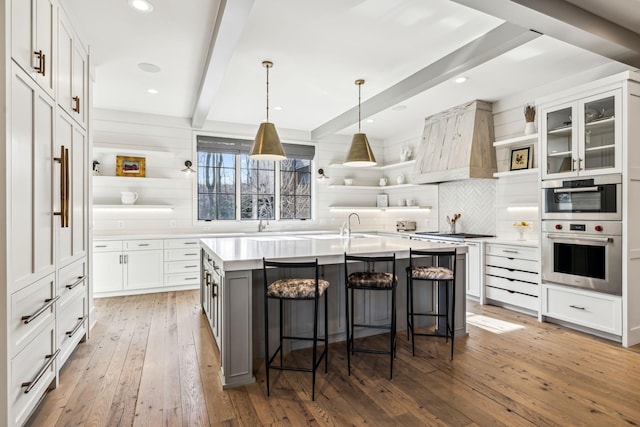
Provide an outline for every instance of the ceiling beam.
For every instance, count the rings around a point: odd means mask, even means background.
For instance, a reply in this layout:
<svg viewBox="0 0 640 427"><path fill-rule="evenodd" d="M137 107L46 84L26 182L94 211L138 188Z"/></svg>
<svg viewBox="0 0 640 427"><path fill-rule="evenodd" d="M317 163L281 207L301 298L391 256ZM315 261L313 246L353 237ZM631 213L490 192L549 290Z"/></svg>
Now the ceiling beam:
<svg viewBox="0 0 640 427"><path fill-rule="evenodd" d="M617 24L564 0L452 0L458 3L494 16L517 25L526 26L556 39L573 45L636 68L640 68L640 34Z"/></svg>
<svg viewBox="0 0 640 427"><path fill-rule="evenodd" d="M221 0L215 22L209 49L192 116L192 128L202 128L213 105L216 94L220 87L238 41L248 19L254 0Z"/></svg>
<svg viewBox="0 0 640 427"><path fill-rule="evenodd" d="M361 103L361 114L363 119L389 108L403 101L427 90L462 73L501 55L540 36L539 34L510 23L504 23L460 48L413 74L405 79ZM357 105L311 131L312 140L317 140L336 133L357 122Z"/></svg>

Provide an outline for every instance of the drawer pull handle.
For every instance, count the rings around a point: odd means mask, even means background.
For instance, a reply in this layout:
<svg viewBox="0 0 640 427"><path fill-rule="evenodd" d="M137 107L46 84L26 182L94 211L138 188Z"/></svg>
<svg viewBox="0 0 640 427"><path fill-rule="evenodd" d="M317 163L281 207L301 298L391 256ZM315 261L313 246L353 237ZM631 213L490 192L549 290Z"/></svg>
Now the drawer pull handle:
<svg viewBox="0 0 640 427"><path fill-rule="evenodd" d="M517 250L503 249L502 252L507 253L511 253L515 254L520 253Z"/></svg>
<svg viewBox="0 0 640 427"><path fill-rule="evenodd" d="M183 279L186 281L189 280L196 280L199 278L195 277L187 277Z"/></svg>
<svg viewBox="0 0 640 427"><path fill-rule="evenodd" d="M105 248L108 246L106 245L95 245L95 248Z"/></svg>
<svg viewBox="0 0 640 427"><path fill-rule="evenodd" d="M138 244L139 247L143 247L150 246L150 244L146 243L142 244Z"/></svg>
<svg viewBox="0 0 640 427"><path fill-rule="evenodd" d="M22 320L24 324L28 324L34 320L40 315L50 308L50 307L61 297L57 296L55 298L47 299L45 301L45 305L44 305L33 314L31 315L26 316L22 316L21 320Z"/></svg>
<svg viewBox="0 0 640 427"><path fill-rule="evenodd" d="M184 266L184 268L195 268L199 266L196 265L186 265L188 266Z"/></svg>
<svg viewBox="0 0 640 427"><path fill-rule="evenodd" d="M76 281L74 283L67 285L66 286L67 289L71 290L73 289L83 282L86 278L86 276L78 276Z"/></svg>
<svg viewBox="0 0 640 427"><path fill-rule="evenodd" d="M53 354L47 355L46 354L45 359L49 359L36 375L34 379L28 382L23 382L20 387L26 387L24 394L28 393L31 391L53 363L57 357L61 349L57 349Z"/></svg>
<svg viewBox="0 0 640 427"><path fill-rule="evenodd" d="M196 256L199 254L195 253L185 253L184 256Z"/></svg>
<svg viewBox="0 0 640 427"><path fill-rule="evenodd" d="M586 308L584 307L582 307L574 305L570 305L570 307L575 309L582 310L586 310Z"/></svg>
<svg viewBox="0 0 640 427"><path fill-rule="evenodd" d="M198 244L198 242L184 242L185 245L194 245Z"/></svg>
<svg viewBox="0 0 640 427"><path fill-rule="evenodd" d="M86 316L85 316L78 318L78 322L75 326L71 331L67 331L66 334L68 337L72 337L82 326L83 325L85 320L86 320Z"/></svg>

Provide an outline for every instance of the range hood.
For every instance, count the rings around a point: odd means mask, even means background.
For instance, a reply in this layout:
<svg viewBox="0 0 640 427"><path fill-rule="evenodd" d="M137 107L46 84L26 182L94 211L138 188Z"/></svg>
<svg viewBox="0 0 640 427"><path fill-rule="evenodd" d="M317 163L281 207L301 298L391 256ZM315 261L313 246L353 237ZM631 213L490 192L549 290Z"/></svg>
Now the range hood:
<svg viewBox="0 0 640 427"><path fill-rule="evenodd" d="M436 183L473 178L493 178L493 174L496 170L496 158L493 146L494 136L492 106L490 102L476 100L426 118L422 138L416 152L416 160L411 182L418 184Z"/></svg>

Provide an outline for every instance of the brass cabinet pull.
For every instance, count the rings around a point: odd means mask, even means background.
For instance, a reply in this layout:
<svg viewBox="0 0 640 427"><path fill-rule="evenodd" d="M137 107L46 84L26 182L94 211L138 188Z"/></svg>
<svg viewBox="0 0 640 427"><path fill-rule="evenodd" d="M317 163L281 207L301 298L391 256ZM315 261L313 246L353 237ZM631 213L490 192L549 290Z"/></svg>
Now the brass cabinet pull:
<svg viewBox="0 0 640 427"><path fill-rule="evenodd" d="M53 363L57 357L61 349L57 349L53 354L47 355L46 354L45 359L49 359L36 375L34 379L28 382L24 382L20 385L26 388L24 392L25 394L30 392L34 388L37 383L46 372Z"/></svg>
<svg viewBox="0 0 640 427"><path fill-rule="evenodd" d="M61 217L61 228L67 228L69 225L69 205L70 201L69 192L70 187L69 180L70 173L69 172L69 150L63 146L61 146L61 150L60 157L54 157L54 161L60 163L60 212L54 212L54 215Z"/></svg>
<svg viewBox="0 0 640 427"><path fill-rule="evenodd" d="M86 278L86 276L78 276L76 281L74 283L66 285L66 288L70 290L74 289L76 287L83 282Z"/></svg>
<svg viewBox="0 0 640 427"><path fill-rule="evenodd" d="M46 55L41 51L43 50L37 50L39 51L34 51L34 55L37 57L38 61L38 65L33 67L34 68L38 74L43 74L41 75L45 76L46 70Z"/></svg>
<svg viewBox="0 0 640 427"><path fill-rule="evenodd" d="M86 316L84 316L78 318L78 322L75 326L71 331L67 331L66 334L68 337L72 337L82 326L83 325L85 320L86 320Z"/></svg>
<svg viewBox="0 0 640 427"><path fill-rule="evenodd" d="M46 305L44 305L34 313L30 315L22 316L21 319L22 320L24 324L28 324L34 320L43 313L51 307L51 306L61 297L57 296L54 298L44 300L45 304Z"/></svg>
<svg viewBox="0 0 640 427"><path fill-rule="evenodd" d="M80 113L80 98L76 96L75 96L72 98L74 102L74 106L72 108L74 112L79 113Z"/></svg>

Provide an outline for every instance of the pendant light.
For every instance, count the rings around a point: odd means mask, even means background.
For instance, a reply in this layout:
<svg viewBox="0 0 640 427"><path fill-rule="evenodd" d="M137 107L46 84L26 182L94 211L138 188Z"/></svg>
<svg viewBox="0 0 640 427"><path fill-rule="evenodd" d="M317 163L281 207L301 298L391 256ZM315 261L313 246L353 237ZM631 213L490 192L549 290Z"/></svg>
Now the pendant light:
<svg viewBox="0 0 640 427"><path fill-rule="evenodd" d="M358 87L358 133L354 134L352 140L348 155L343 165L354 167L364 167L375 166L377 163L365 133L361 133L361 86L366 82L362 79L359 79L354 82Z"/></svg>
<svg viewBox="0 0 640 427"><path fill-rule="evenodd" d="M249 155L252 160L274 160L278 161L286 159L286 155L278 135L274 124L269 122L269 69L273 66L273 62L264 60L262 64L266 69L266 122L262 122L259 127L258 131L250 151Z"/></svg>

